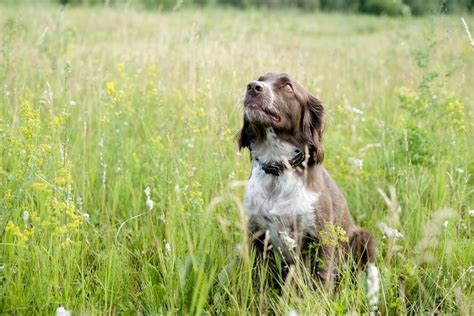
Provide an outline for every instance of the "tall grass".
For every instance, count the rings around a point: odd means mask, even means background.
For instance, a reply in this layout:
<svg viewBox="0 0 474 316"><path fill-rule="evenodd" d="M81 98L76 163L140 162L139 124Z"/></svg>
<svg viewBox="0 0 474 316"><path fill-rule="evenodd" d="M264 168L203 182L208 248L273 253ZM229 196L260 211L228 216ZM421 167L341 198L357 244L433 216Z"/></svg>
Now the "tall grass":
<svg viewBox="0 0 474 316"><path fill-rule="evenodd" d="M242 205L242 183L250 174L247 153L238 153L233 139L240 126L242 113L239 103L245 84L267 70L288 71L324 101L329 115L325 138L326 166L346 194L355 222L376 232L381 285L378 309L383 313L415 313L472 314L474 245L472 241L473 173L472 115L474 55L459 18L446 16L417 19L398 19L276 12L270 13L223 10L189 11L153 14L106 9L37 9L1 7L0 110L1 161L0 165L1 311L8 314L53 313L60 304L75 314L114 314L138 311L147 314L230 314L287 313L292 309L301 314L369 313L371 308L365 294L365 275L361 273L355 282L345 273L337 294L324 293L300 265L294 268L279 294L270 287L265 267L253 273L253 254L248 251Z"/></svg>

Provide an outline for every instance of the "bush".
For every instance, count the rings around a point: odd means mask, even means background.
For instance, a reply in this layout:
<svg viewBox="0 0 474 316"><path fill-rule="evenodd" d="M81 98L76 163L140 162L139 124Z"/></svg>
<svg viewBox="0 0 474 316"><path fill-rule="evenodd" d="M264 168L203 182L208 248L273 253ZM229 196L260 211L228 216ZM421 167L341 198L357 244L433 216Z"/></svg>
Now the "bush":
<svg viewBox="0 0 474 316"><path fill-rule="evenodd" d="M405 0L404 2L410 7L411 11L412 14L417 15L428 14L439 13L440 11L440 0Z"/></svg>
<svg viewBox="0 0 474 316"><path fill-rule="evenodd" d="M472 10L472 8L474 5L474 0L443 0L445 1L441 1L440 8L441 12L446 13L451 13L460 12L468 10Z"/></svg>
<svg viewBox="0 0 474 316"><path fill-rule="evenodd" d="M359 12L378 15L389 15L391 16L412 14L416 15L472 11L474 8L474 0L183 0L181 5L196 5L200 6L209 5L218 5L231 6L239 8L259 7L270 8L286 8L293 7L308 11L319 10L333 12ZM178 0L137 0L133 2L147 9L157 9L170 10L176 6ZM96 5L105 3L105 0L57 0L60 4L81 5ZM115 4L126 3L128 0L110 0L106 3Z"/></svg>
<svg viewBox="0 0 474 316"><path fill-rule="evenodd" d="M410 7L413 14L416 15L430 14L445 13L450 13L464 11L472 10L474 4L474 0L404 0L406 4Z"/></svg>
<svg viewBox="0 0 474 316"><path fill-rule="evenodd" d="M335 11L350 12L354 12L358 10L359 6L359 0L320 0L320 9L324 11Z"/></svg>
<svg viewBox="0 0 474 316"><path fill-rule="evenodd" d="M243 8L246 7L263 7L274 8L295 7L306 10L312 11L320 8L320 0L217 0L217 4L230 5Z"/></svg>
<svg viewBox="0 0 474 316"><path fill-rule="evenodd" d="M235 6L238 7L243 7L241 8L248 6L248 4L251 2L247 0L217 0L217 2L218 4Z"/></svg>
<svg viewBox="0 0 474 316"><path fill-rule="evenodd" d="M145 8L150 9L156 9L154 8L168 10L172 9L176 6L177 2L176 0L141 0L142 3Z"/></svg>
<svg viewBox="0 0 474 316"><path fill-rule="evenodd" d="M64 5L70 4L68 5L97 5L103 3L103 0L59 0L60 3Z"/></svg>
<svg viewBox="0 0 474 316"><path fill-rule="evenodd" d="M361 12L379 15L387 15L391 16L402 15L406 15L410 13L410 8L404 4L403 4L401 0L362 0L359 9L360 13Z"/></svg>

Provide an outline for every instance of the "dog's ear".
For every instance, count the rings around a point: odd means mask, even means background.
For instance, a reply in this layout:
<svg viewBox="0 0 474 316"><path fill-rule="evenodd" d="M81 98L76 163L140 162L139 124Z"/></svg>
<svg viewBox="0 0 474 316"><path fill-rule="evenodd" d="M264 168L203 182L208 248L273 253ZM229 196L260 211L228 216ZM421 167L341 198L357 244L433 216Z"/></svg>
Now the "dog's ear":
<svg viewBox="0 0 474 316"><path fill-rule="evenodd" d="M255 132L246 116L244 114L243 122L243 126L236 136L237 142L238 142L239 150L243 148L250 148L251 141L252 142L255 138Z"/></svg>
<svg viewBox="0 0 474 316"><path fill-rule="evenodd" d="M324 156L324 152L322 144L323 125L324 113L324 107L319 99L309 94L307 100L302 118L301 130L301 134L304 145L308 145L311 157L309 162L318 164L322 163Z"/></svg>

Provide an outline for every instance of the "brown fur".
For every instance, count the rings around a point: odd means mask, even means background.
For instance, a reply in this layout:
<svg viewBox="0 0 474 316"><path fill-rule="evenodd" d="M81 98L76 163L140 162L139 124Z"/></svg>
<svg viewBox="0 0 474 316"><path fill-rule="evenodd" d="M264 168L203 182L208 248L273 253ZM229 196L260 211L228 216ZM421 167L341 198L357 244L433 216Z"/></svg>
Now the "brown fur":
<svg viewBox="0 0 474 316"><path fill-rule="evenodd" d="M349 212L346 200L338 187L322 164L324 157L324 152L322 144L324 113L324 108L320 100L309 93L304 87L284 73L268 73L260 77L258 81L250 82L244 101L244 108L251 106L264 108L268 107L267 113L272 113L272 117L262 114L262 118L252 120L246 113L243 119L243 126L238 136L238 143L240 148L251 148L251 144L262 142L266 139L265 127L272 127L279 138L289 142L301 150L306 151L309 155L307 162L298 173L304 180L305 185L313 191L322 193L315 208L315 226L317 230L313 236L304 236L303 238L310 241L319 238L319 232L324 230L329 225L335 225L343 228L350 241L337 247L322 244L316 255L326 263L322 266L316 269L317 276L326 287L331 287L334 280L337 257L336 248L341 249L344 257L353 256L358 266L362 268L368 263L375 263L375 240L371 233L354 225ZM269 106L268 99L268 86L273 90L273 102ZM256 239L256 247L258 251L262 251L262 236ZM253 90L254 85L262 84L263 88L261 92ZM249 223L252 234L257 230L256 223ZM308 247L309 243L303 243L302 248ZM306 249L300 249L303 254Z"/></svg>

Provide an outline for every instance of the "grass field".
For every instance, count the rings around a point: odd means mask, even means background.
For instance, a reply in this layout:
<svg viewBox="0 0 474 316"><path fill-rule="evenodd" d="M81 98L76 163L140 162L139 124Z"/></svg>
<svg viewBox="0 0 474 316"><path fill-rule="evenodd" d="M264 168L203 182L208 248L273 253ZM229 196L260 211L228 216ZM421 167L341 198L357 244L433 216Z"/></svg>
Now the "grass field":
<svg viewBox="0 0 474 316"><path fill-rule="evenodd" d="M459 17L396 18L278 12L215 10L156 13L101 9L61 9L54 7L0 7L0 233L0 313L5 314L51 314L61 305L76 314L285 314L295 309L300 315L369 313L365 273L354 284L346 277L335 295L322 292L299 266L278 295L264 282L265 276L252 280L252 255L248 253L241 203L244 185L250 170L247 152L238 153L234 138L241 125L242 110L239 102L248 81L269 70L287 71L322 99L328 112L325 139L325 164L346 195L355 223L373 230L377 239L377 262L381 275L378 309L382 314L431 313L470 315L474 312L474 256L473 173L474 52ZM474 18L465 17L473 32Z"/></svg>

